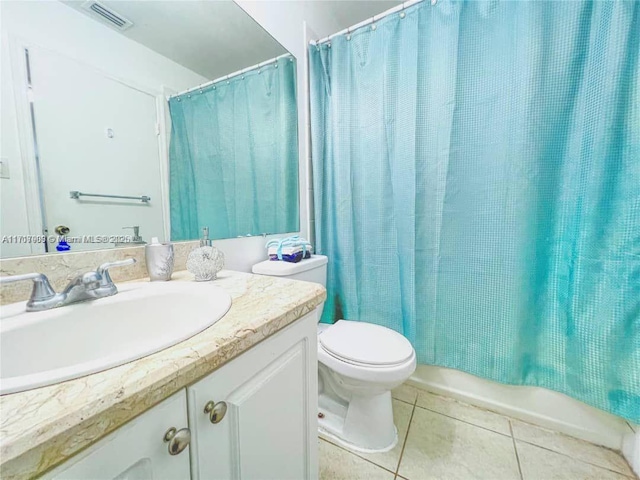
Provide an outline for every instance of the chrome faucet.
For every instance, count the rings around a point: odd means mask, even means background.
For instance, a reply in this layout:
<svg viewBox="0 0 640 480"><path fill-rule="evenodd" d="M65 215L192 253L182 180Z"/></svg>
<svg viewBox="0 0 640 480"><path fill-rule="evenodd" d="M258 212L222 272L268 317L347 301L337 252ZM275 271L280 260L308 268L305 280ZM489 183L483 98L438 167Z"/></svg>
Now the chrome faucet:
<svg viewBox="0 0 640 480"><path fill-rule="evenodd" d="M134 264L137 260L130 259L102 264L94 271L79 275L73 279L61 293L56 293L45 274L37 273L0 277L0 283L9 283L27 280L32 280L34 283L30 298L27 302L26 311L41 311L89 300L101 298L117 294L117 289L110 276L108 270L113 267L125 266Z"/></svg>
<svg viewBox="0 0 640 480"><path fill-rule="evenodd" d="M137 226L133 226L123 227L123 229L133 229L133 236L131 241L125 243L138 244L143 244L147 243L143 240L143 237L139 234L140 230L140 226L135 225Z"/></svg>

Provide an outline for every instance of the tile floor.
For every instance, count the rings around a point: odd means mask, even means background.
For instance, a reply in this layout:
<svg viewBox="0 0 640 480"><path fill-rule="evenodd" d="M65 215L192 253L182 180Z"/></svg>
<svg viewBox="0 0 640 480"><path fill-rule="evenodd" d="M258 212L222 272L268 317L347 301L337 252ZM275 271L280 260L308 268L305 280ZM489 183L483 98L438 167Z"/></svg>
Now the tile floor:
<svg viewBox="0 0 640 480"><path fill-rule="evenodd" d="M353 453L324 439L319 439L320 480L425 480L429 479L458 480L476 479L497 480L507 479L522 480L628 480L636 478L625 460L619 453L558 433L424 391L404 384L393 392L394 415L399 437L398 445L391 451L380 454Z"/></svg>

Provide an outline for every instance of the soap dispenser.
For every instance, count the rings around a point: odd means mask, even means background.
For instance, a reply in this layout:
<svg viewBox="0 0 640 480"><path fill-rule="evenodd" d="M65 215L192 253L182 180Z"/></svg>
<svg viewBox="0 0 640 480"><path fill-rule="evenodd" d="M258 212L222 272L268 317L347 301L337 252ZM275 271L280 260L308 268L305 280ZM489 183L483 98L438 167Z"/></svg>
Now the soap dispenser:
<svg viewBox="0 0 640 480"><path fill-rule="evenodd" d="M224 255L217 248L212 246L212 242L209 236L209 228L205 226L202 230L202 237L200 241L200 246L196 248L189 254L186 265L188 271L194 275L196 281L204 281L215 280L219 271L224 267Z"/></svg>
<svg viewBox="0 0 640 480"><path fill-rule="evenodd" d="M174 251L173 244L169 243L160 243L157 237L153 237L150 244L145 245L145 260L148 273L151 281L166 281L170 280L174 267Z"/></svg>
<svg viewBox="0 0 640 480"><path fill-rule="evenodd" d="M209 228L207 227L203 227L202 232L202 237L200 241L200 247L208 246L212 246L212 241L209 237Z"/></svg>

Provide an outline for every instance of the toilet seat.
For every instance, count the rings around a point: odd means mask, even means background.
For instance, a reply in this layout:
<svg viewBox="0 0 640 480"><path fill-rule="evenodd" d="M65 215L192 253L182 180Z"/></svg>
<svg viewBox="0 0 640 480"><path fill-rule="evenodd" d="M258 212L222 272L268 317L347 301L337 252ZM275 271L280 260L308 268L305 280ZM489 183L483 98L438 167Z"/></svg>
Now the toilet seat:
<svg viewBox="0 0 640 480"><path fill-rule="evenodd" d="M341 375L361 381L377 383L384 383L393 382L399 379L405 379L412 374L416 367L416 356L413 348L406 338L392 330L376 325L360 322L341 320L334 324L321 330L318 340L318 361ZM357 332L361 333L367 339L372 340L372 344L365 341L355 341L356 338L363 339ZM393 349L386 348L389 341L395 345ZM378 343L384 339L385 348L380 347ZM372 356L386 351L389 355ZM393 355L387 351L393 351Z"/></svg>
<svg viewBox="0 0 640 480"><path fill-rule="evenodd" d="M411 359L414 354L413 347L405 337L388 328L373 324L355 321L339 320L319 337L319 343L326 352L340 360L351 364L366 367L390 367L400 365Z"/></svg>

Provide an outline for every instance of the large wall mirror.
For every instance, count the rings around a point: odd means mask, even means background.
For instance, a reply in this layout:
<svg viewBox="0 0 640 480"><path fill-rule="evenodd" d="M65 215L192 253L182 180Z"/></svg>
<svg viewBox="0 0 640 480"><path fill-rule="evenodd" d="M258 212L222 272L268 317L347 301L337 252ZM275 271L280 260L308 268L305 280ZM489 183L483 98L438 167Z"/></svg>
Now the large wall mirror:
<svg viewBox="0 0 640 480"><path fill-rule="evenodd" d="M122 247L149 242L152 237L174 241L198 239L202 227L209 227L212 239L299 231L297 110L296 105L296 59L232 1L60 1L0 2L2 28L0 176L0 255L4 257Z"/></svg>

